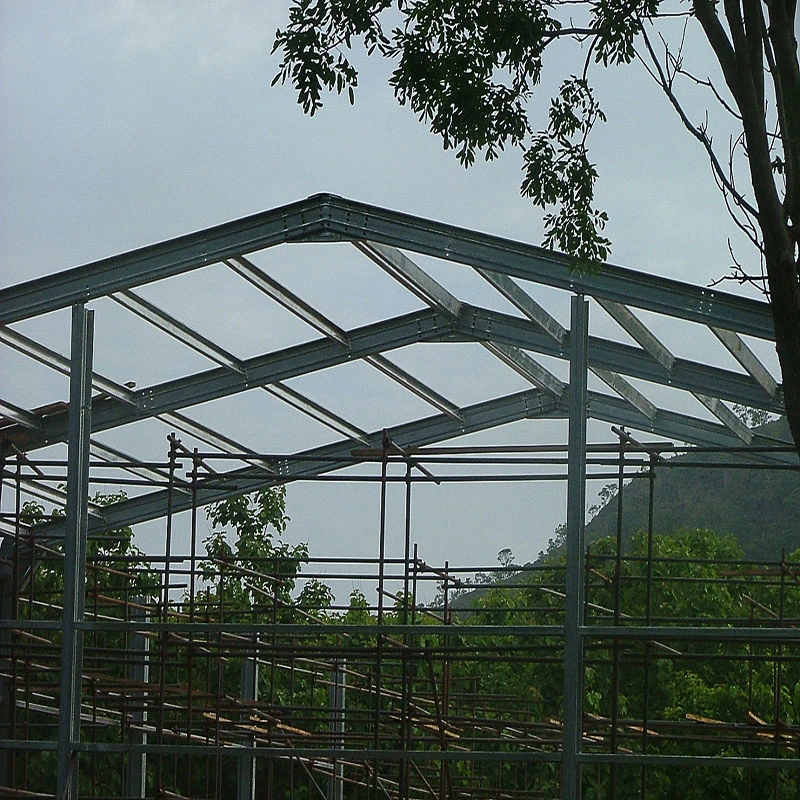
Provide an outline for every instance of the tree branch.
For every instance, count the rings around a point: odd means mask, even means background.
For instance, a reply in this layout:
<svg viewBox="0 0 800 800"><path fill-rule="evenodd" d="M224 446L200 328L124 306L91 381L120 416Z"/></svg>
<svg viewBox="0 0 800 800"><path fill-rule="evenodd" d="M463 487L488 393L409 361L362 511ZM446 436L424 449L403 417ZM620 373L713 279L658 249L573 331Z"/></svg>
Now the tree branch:
<svg viewBox="0 0 800 800"><path fill-rule="evenodd" d="M671 81L664 72L656 55L646 31L642 29L642 35L654 69L649 68L644 59L640 59L649 73L660 86L676 111L684 126L691 135L700 142L706 151L711 163L712 171L719 182L730 194L738 206L748 213L758 217L758 211L735 187L724 170L712 145L711 140L703 128L694 125L686 113L672 88Z"/></svg>

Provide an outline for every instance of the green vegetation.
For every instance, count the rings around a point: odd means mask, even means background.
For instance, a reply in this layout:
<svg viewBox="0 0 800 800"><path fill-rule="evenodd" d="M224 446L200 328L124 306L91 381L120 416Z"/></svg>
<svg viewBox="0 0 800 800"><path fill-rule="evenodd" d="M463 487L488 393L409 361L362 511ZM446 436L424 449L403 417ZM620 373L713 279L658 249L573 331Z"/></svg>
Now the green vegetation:
<svg viewBox="0 0 800 800"><path fill-rule="evenodd" d="M92 539L87 580L87 619L111 621L133 618L137 608L169 627L150 636L151 664L144 721L143 684L132 677L130 659L134 632L111 629L86 633L83 739L100 744L134 744L144 723L151 744L257 745L256 780L276 798L312 798L324 792L326 774L308 760L267 757L268 748L330 748L332 741L331 685L346 675L345 734L348 749L406 749L430 754L434 760L380 764L381 782L437 787L450 797L493 797L500 787L510 797L549 797L557 794L563 690L564 557L555 546L536 566L516 567L510 550L500 550L498 570L479 576L483 591L461 597L451 624L441 626L434 616L441 610L414 608L413 598L400 595L381 619L388 626L414 622L413 631L380 633L375 609L355 590L346 609L335 609L329 587L301 576L309 551L283 539L288 521L283 490L268 490L209 508L210 531L192 583L166 606L158 599L160 576L133 545L129 529ZM587 640L583 678L585 750L602 752L795 758L800 722L800 646L795 638L782 643L676 635L661 639L635 635L638 625L768 627L800 625L800 550L772 566L747 562L736 539L693 528L670 536L633 534L624 557L618 558L612 537L593 541L586 563L586 622L590 625L622 625L634 635L617 639L600 634ZM797 797L798 772L696 767L666 769L601 766L584 769L584 798L639 798L643 780L648 798L707 797L714 793L737 800ZM58 679L59 635L49 631L29 637L17 634L13 668L20 705L16 723L29 739L53 740ZM151 754L148 760L147 792L169 791L192 797L236 796L237 771L232 757ZM19 616L57 620L62 577L58 549L41 550L20 597ZM81 756L81 791L88 796L122 795L127 755L98 752ZM34 751L14 756L12 776L27 791L52 791L55 753ZM372 798L374 774L356 759L345 767L349 798ZM495 752L497 760L469 761L472 750ZM435 760L442 749L464 754L464 761ZM192 629L192 623L219 622L227 628ZM526 753L550 759L527 764L516 759ZM41 507L29 506L27 520L43 515Z"/></svg>

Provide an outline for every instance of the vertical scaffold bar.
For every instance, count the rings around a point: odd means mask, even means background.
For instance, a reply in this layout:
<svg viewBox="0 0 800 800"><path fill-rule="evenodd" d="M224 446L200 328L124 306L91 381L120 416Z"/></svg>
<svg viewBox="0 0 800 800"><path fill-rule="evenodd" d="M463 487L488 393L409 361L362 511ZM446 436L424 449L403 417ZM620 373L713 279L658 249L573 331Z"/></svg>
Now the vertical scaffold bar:
<svg viewBox="0 0 800 800"><path fill-rule="evenodd" d="M77 625L83 620L85 597L85 568L88 513L89 442L91 428L91 387L94 312L86 310L83 304L75 304L72 310L67 491L64 556L63 634L61 656L57 782L57 800L78 800L78 754L74 746L80 739L80 718L83 636Z"/></svg>
<svg viewBox="0 0 800 800"><path fill-rule="evenodd" d="M129 740L132 744L147 745L147 734L145 730L147 723L147 708L148 700L147 685L149 678L149 638L143 631L132 631L129 636L129 650L132 655L128 668L128 678L137 689L132 693L132 709L130 715L130 733ZM142 752L134 752L127 755L126 794L132 798L142 798L146 796L146 754ZM144 605L149 601L147 597L136 596L130 609L130 621L140 622L145 626L148 621L148 612Z"/></svg>
<svg viewBox="0 0 800 800"><path fill-rule="evenodd" d="M0 632L0 738L11 739L13 734L13 711L16 693L14 683L14 675L12 647L13 635L9 629L3 628ZM15 514L15 534L14 561L0 565L0 620L9 622L16 617L14 597L16 593L16 579L14 568L19 556L18 552L19 514ZM10 750L0 754L0 786L12 785L9 779L12 754ZM0 444L0 492L4 484L6 472L7 457L11 444L5 438ZM19 474L20 461L17 457L17 474ZM19 493L17 492L15 503L19 506Z"/></svg>
<svg viewBox="0 0 800 800"><path fill-rule="evenodd" d="M254 800L256 791L255 770L256 766L255 749L255 738L254 734L248 734L243 747L244 752L239 758L238 765L237 800ZM258 664L255 656L256 650L254 645L253 657L246 656L242 657L240 683L241 699L245 707L243 722L248 725L253 706L258 699Z"/></svg>
<svg viewBox="0 0 800 800"><path fill-rule="evenodd" d="M567 586L565 616L563 744L561 772L561 800L579 800L581 793L580 766L578 758L581 750L582 727L583 651L580 628L583 620L583 584L582 577L584 542L586 460L588 315L588 302L581 296L573 296L571 306L568 456L566 578Z"/></svg>
<svg viewBox="0 0 800 800"><path fill-rule="evenodd" d="M329 693L331 746L335 750L343 750L345 746L346 677L346 659L333 661L330 677ZM344 800L344 765L342 761L334 758L331 763L331 772L328 780L326 800Z"/></svg>

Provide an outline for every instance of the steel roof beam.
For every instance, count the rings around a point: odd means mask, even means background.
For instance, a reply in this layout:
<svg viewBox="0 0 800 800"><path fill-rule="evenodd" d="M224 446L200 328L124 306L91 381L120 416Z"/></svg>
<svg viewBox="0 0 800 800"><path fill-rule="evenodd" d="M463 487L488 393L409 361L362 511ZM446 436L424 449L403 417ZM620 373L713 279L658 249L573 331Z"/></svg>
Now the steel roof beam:
<svg viewBox="0 0 800 800"><path fill-rule="evenodd" d="M558 398L562 397L566 388L566 384L522 350L512 345L504 344L493 341L482 342L486 349L531 383L541 389Z"/></svg>
<svg viewBox="0 0 800 800"><path fill-rule="evenodd" d="M173 316L165 312L152 303L129 290L126 290L110 295L111 299L146 321L207 358L219 364L242 374L244 370L241 360L189 327Z"/></svg>
<svg viewBox="0 0 800 800"><path fill-rule="evenodd" d="M732 431L722 424L703 420L687 415L658 408L652 420L647 418L622 399L594 392L589 392L589 415L594 419L633 428L662 437L681 441L700 446L719 447L741 447L742 443ZM755 434L751 444L758 446L775 446L776 440ZM773 460L796 465L797 459L793 453L772 455Z"/></svg>
<svg viewBox="0 0 800 800"><path fill-rule="evenodd" d="M571 258L539 247L391 211L326 194L322 194L266 212L14 286L0 291L0 324L12 322L164 278L289 241L368 240L518 278L754 336L774 340L774 329L769 304L607 264L594 273L579 273L571 270Z"/></svg>
<svg viewBox="0 0 800 800"><path fill-rule="evenodd" d="M525 419L565 419L568 413L566 400L555 400L548 393L532 389L462 408L463 423L442 413L388 429L392 440L402 448L422 447L456 437ZM212 487L201 486L197 501L202 505L223 500L232 495L245 493L317 474L323 474L352 465L352 439L297 453L303 460L275 460L276 474L271 476L251 466L214 476ZM588 416L594 419L623 425L659 436L704 446L734 446L739 443L734 434L721 424L704 421L679 413L658 409L651 420L622 399L595 392L588 392ZM167 491L158 490L103 508L105 526L114 529L161 517L166 513ZM56 521L37 527L37 536L63 536L63 523ZM173 497L173 510L177 512L191 507L191 498ZM382 430L368 434L369 449L380 449ZM757 435L753 439L755 445L773 445L773 440ZM92 523L91 530L103 529L103 525ZM796 463L791 453L785 463Z"/></svg>
<svg viewBox="0 0 800 800"><path fill-rule="evenodd" d="M538 324L544 332L551 336L560 346L568 332L549 312L540 305L511 278L478 269L477 272L530 319ZM617 372L590 366L591 371L602 381L640 412L652 420L657 407Z"/></svg>
<svg viewBox="0 0 800 800"><path fill-rule="evenodd" d="M568 256L539 247L383 209L333 196L328 196L327 219L323 224L325 240L335 237L348 240L364 239L526 280L573 292L622 303L666 315L717 326L766 339L774 339L774 328L769 304L751 299L607 264L596 271L581 273L571 270L574 262ZM306 240L314 240L315 233L310 230Z"/></svg>
<svg viewBox="0 0 800 800"><path fill-rule="evenodd" d="M102 430L262 385L349 361L391 348L418 342L451 339L506 344L564 359L569 335L560 346L530 321L462 304L461 316L455 321L433 311L423 311L357 329L349 334L354 347L348 350L326 338L244 361L249 380L221 367L129 394L139 403L134 406L109 398L96 403L92 413L95 430ZM779 393L771 399L750 376L676 358L671 374L640 348L590 336L589 361L591 367L622 373L632 377L721 398L778 413L784 412ZM43 434L35 437L26 432L28 450L62 440L66 433L66 414L51 414L42 420ZM457 409L449 408L452 417L457 418Z"/></svg>
<svg viewBox="0 0 800 800"><path fill-rule="evenodd" d="M602 381L633 407L648 419L652 420L656 414L657 408L650 400L620 375L615 372L595 367L590 370Z"/></svg>
<svg viewBox="0 0 800 800"><path fill-rule="evenodd" d="M701 393L694 393L694 397L727 427L736 434L741 441L748 445L752 444L753 436L753 431L748 428L722 401L715 397L710 397Z"/></svg>
<svg viewBox="0 0 800 800"><path fill-rule="evenodd" d="M354 241L353 245L402 285L431 307L457 317L461 309L461 304L457 297L396 248L367 241Z"/></svg>
<svg viewBox="0 0 800 800"><path fill-rule="evenodd" d="M132 406L110 397L94 402L92 420L94 431L104 430L212 400L376 354L384 350L400 347L417 342L439 340L453 330L452 320L428 309L355 329L348 334L350 348L344 348L337 342L326 339L305 343L243 361L246 375L240 375L222 366L146 388L131 394L137 402ZM42 418L42 434L38 436L27 434L25 448L31 450L66 439L67 414L63 410Z"/></svg>
<svg viewBox="0 0 800 800"><path fill-rule="evenodd" d="M532 389L515 394L462 408L459 420L447 414L440 414L389 428L392 441L402 448L423 446L523 419L564 417L560 404L545 393ZM249 467L214 476L213 488L199 487L198 502L202 505L222 500L234 494L242 494L315 474L325 473L352 465L352 440L348 439L298 453L304 460L276 462L277 475L271 476ZM168 492L159 489L103 508L106 526L96 525L92 530L123 527L165 516ZM57 521L37 527L37 536L63 536L63 524ZM191 498L173 496L173 511L177 512L191 508ZM368 433L369 449L380 449L383 431Z"/></svg>
<svg viewBox="0 0 800 800"><path fill-rule="evenodd" d="M249 280L267 295L278 302L291 312L329 338L349 348L348 336L346 332L296 295L284 287L246 259L240 258L227 261L228 266ZM364 356L365 361L436 408L457 417L458 407L382 355ZM449 310L444 312L450 314Z"/></svg>
<svg viewBox="0 0 800 800"><path fill-rule="evenodd" d="M62 423L66 426L67 411L45 415L34 414L36 425L30 417L25 427L35 429L39 437L31 437L19 429L7 428L3 429L4 434L15 440L25 451L66 440L66 427L61 434L51 432L52 418L56 416L55 431ZM39 361L46 366L64 374L69 374L69 359L37 342L9 328L0 326L0 339L21 352ZM182 415L173 412L154 415L157 419L225 452L246 452L247 448ZM92 373L93 387L109 397L95 399L95 403L108 402L110 397L136 408L138 403L136 392L96 373ZM135 421L135 415L128 421Z"/></svg>
<svg viewBox="0 0 800 800"><path fill-rule="evenodd" d="M671 373L641 348L596 337L589 337L589 364L592 369L598 368L692 392L700 392L778 413L784 413L780 391L771 399L750 376L678 358L674 360ZM456 323L456 335L463 341L491 341L513 345L545 355L566 359L570 337L568 333L561 346L529 321L508 315L464 304L461 315Z"/></svg>
<svg viewBox="0 0 800 800"><path fill-rule="evenodd" d="M188 345L213 361L232 370L241 375L245 375L245 366L242 361L217 345L189 328L178 320L151 303L140 298L132 292L127 291L111 296L125 307L139 315L182 343ZM341 418L305 397L280 383L262 387L309 416L338 432L359 440L365 434ZM240 448L230 452L243 452Z"/></svg>
<svg viewBox="0 0 800 800"><path fill-rule="evenodd" d="M296 316L325 336L347 347L348 341L346 332L324 316L298 296L286 288L246 258L239 257L226 260L226 265L269 297L277 302Z"/></svg>
<svg viewBox="0 0 800 800"><path fill-rule="evenodd" d="M455 419L461 420L459 407L455 404L382 355L365 356L364 360L402 386L427 402L427 403Z"/></svg>
<svg viewBox="0 0 800 800"><path fill-rule="evenodd" d="M627 332L655 359L669 372L672 372L675 361L675 357L663 343L624 305L598 299L599 303L620 325ZM721 400L716 397L709 396L703 392L691 392L701 403L742 441L749 445L752 440L752 433Z"/></svg>
<svg viewBox="0 0 800 800"><path fill-rule="evenodd" d="M337 415L280 382L274 382L263 387L266 391L282 401L347 438L369 444L368 434Z"/></svg>
<svg viewBox="0 0 800 800"><path fill-rule="evenodd" d="M235 256L267 248L271 246L322 232L322 221L326 216L326 195L317 195L307 199L200 231L20 284L0 291L0 325L62 308L179 274Z"/></svg>
<svg viewBox="0 0 800 800"><path fill-rule="evenodd" d="M35 430L40 430L41 424L41 420L38 415L4 400L0 399L0 414L17 424ZM0 429L0 434L2 434L2 429Z"/></svg>
<svg viewBox="0 0 800 800"><path fill-rule="evenodd" d="M0 341L12 347L25 355L69 377L70 371L70 360L61 354L6 326L0 326ZM137 406L137 393L125 386L109 379L93 371L92 376L92 387L97 391L117 399L131 406Z"/></svg>
<svg viewBox="0 0 800 800"><path fill-rule="evenodd" d="M713 326L709 326L711 330L745 370L755 379L770 396L774 396L778 388L778 384L767 368L740 337L734 332Z"/></svg>
<svg viewBox="0 0 800 800"><path fill-rule="evenodd" d="M510 277L482 269L476 269L477 273L493 286L497 291L530 319L535 322L547 333L560 344L563 340L568 331L543 307L537 302Z"/></svg>
<svg viewBox="0 0 800 800"><path fill-rule="evenodd" d="M366 241L357 241L352 244L402 285L431 307L456 319L461 313L463 306L457 297L400 251L395 248ZM483 341L484 347L531 383L559 398L563 391L563 383L527 354L513 346ZM454 407L449 413L458 412Z"/></svg>
<svg viewBox="0 0 800 800"><path fill-rule="evenodd" d="M675 359L670 351L624 304L598 299L599 305L648 353L669 373L672 369Z"/></svg>

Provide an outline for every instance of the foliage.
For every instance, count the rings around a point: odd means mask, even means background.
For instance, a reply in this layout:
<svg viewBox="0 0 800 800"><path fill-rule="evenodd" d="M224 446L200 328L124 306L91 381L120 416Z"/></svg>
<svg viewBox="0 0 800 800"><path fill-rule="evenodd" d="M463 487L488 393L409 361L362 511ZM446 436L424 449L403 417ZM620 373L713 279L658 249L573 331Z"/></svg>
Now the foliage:
<svg viewBox="0 0 800 800"><path fill-rule="evenodd" d="M523 151L522 193L545 211L545 244L574 255L577 269L595 268L608 256L610 241L602 234L608 216L593 205L597 173L586 144L595 124L605 119L589 82L591 66L608 67L640 61L690 134L707 154L713 177L736 224L757 249L757 267L744 267L736 258L730 279L759 287L771 301L789 423L796 443L800 448L800 220L800 68L796 38L798 7L796 0L693 0L687 5L668 0L356 0L293 0L286 27L276 32L274 47L283 57L275 81L291 82L306 113L313 114L321 107L323 90L347 91L352 103L359 76L350 54L357 43L395 64L389 82L400 105L409 105L466 167L481 153L490 161L508 145ZM562 43L577 62L550 102L547 123L536 130L530 100L542 79L546 57ZM699 88L738 129L721 153L706 112L697 117L681 97ZM701 39L718 66L718 78L692 73L685 47L687 36ZM742 187L741 175L749 175L750 188Z"/></svg>
<svg viewBox="0 0 800 800"><path fill-rule="evenodd" d="M659 735L649 736L648 753L743 756L753 744L726 744L724 726L742 725L756 718L764 721L761 756L775 754L769 735L776 712L775 686L779 683L780 724L796 724L800 710L800 678L790 666L778 671L776 658L781 646L734 642L691 640L666 642L662 646L642 641L619 644L619 690L616 714L621 723L620 744L628 751L639 752L643 739L636 720L646 716ZM731 536L719 536L707 530L691 529L668 536L654 535L650 543L641 531L631 539L630 551L621 561L619 608L624 625L638 625L649 619L654 625L767 625L780 608L786 619L800 619L800 585L795 579L741 565L742 547ZM559 625L563 620L563 570L552 557L525 574L525 584L504 584L475 597L470 622L481 625ZM558 653L560 637L546 635L536 638L538 657L521 663L499 661L490 668L475 663L464 666L487 694L512 696L512 705L535 699L540 719L560 718L564 690L563 673L558 662L546 659L547 651ZM692 769L648 772L647 798L707 797L720 790L729 798L773 798L773 781L748 787L742 771ZM612 715L614 643L610 641L588 650L583 684L585 725L603 727ZM615 540L610 537L593 542L589 560L588 625L612 623L615 604ZM584 771L584 797L609 797L608 771ZM508 637L499 632L474 641L474 647L494 645L509 650L525 641L520 637ZM615 798L640 797L639 773L633 779L617 783ZM680 737L687 720L705 720L709 731L700 737ZM781 781L776 797L792 797L797 785ZM649 569L653 577L649 593L645 579ZM800 549L786 559L791 563L800 558ZM716 723L724 729L717 735L712 728ZM558 792L555 778L549 789ZM677 739L666 734L678 731Z"/></svg>
<svg viewBox="0 0 800 800"><path fill-rule="evenodd" d="M86 601L87 616L95 615L100 607L105 618L124 618L125 600L138 601L153 594L159 583L157 573L152 569L146 556L133 544L133 531L128 527L100 532L87 538ZM62 542L52 542L27 552L27 574L24 587L20 593L20 612L34 620L60 621L64 590L64 548ZM89 794L98 769L104 773L106 792L119 795L123 792L123 757L112 753L102 756L84 756L81 763L80 792ZM111 666L97 654L116 652L125 648L125 634L115 631L86 633L85 638L85 670L96 675L119 675L118 665ZM52 791L52 783L57 770L56 752L41 751L28 756L25 767L28 790ZM26 666L26 680L57 696L59 673L46 669L46 659L41 654ZM19 725L24 712L29 739L48 738L52 733L52 718L33 707L20 713ZM28 501L21 507L20 522L29 527L64 514L63 509L57 508L49 515L40 503ZM91 735L96 743L118 741L119 732L109 727L95 726ZM126 499L125 492L111 494L96 493L90 500L94 506L104 507ZM61 631L52 631L47 649L53 654L61 651Z"/></svg>
<svg viewBox="0 0 800 800"><path fill-rule="evenodd" d="M302 579L301 567L309 558L306 544L289 545L279 537L286 532L285 495L280 488L219 504L207 512L212 527L202 565L205 585L162 612L167 623L205 614L214 621L265 624L258 640L232 632L224 645L220 633L177 636L165 631L160 641L159 679L169 695L187 693L199 704L192 723L179 703L170 703L161 722L168 728L213 737L217 717L312 737L330 735L329 683L339 657L346 661L348 735L371 742L376 709L389 721L401 718L406 687L413 686L414 719L408 733L415 749L437 751L451 728L501 753L519 751L518 731L550 730L550 742L557 742L564 695L563 638L565 575L563 555L556 549L533 566L516 567L509 548L498 551L499 568L480 576L481 587L444 628L416 608L417 629L402 634L403 642L378 633L377 617L361 590L353 589L347 609L334 612L329 587ZM647 737L648 753L667 755L785 755L791 751L775 745L769 734L800 724L800 682L792 651L782 665L781 648L796 645L699 639L656 642L643 638L628 640L588 639L583 680L585 723L588 735L607 732L611 716L617 717L621 748L634 753L643 751L642 718L659 733ZM773 625L776 614L791 622L800 619L800 588L795 567L752 571L735 538L692 528L670 536L635 534L619 560L611 537L593 541L586 565L586 625ZM797 785L744 780L744 770L648 770L647 798L722 796L755 800L789 797ZM525 767L501 760L437 766L453 785L526 796L555 796L559 776L552 763ZM158 580L126 530L91 540L95 564L117 564L89 581L87 598L152 589ZM101 657L124 646L121 632L88 633L86 655L93 680L102 674L118 687L123 668L120 661ZM188 796L204 796L209 771L183 755L174 758L172 789ZM89 787L89 754L81 758L86 794L100 787L108 796L121 793L122 763L116 754L103 755L103 775ZM28 789L46 791L54 770L54 753L40 753L27 757ZM261 717L252 717L241 700L244 659L260 659L257 683ZM257 779L269 782L275 797L306 794L282 761ZM64 590L56 557L35 569L36 596ZM600 768L584 770L584 797L610 797L610 772ZM415 598L400 593L383 615L383 623L405 625ZM628 780L618 780L614 797L640 797L640 772ZM750 720L762 720L746 746L727 733ZM224 797L236 794L236 770L223 770L216 784ZM84 730L95 742L118 741L118 727ZM703 719L710 732L683 737L681 725ZM329 620L360 627L356 632L330 634L323 623ZM35 710L28 719L30 733L48 735ZM26 520L40 519L45 511L34 504L25 508ZM200 713L205 695L217 697L214 712ZM382 693L374 693L375 669L380 669ZM126 557L138 568L125 580ZM607 486L600 500L612 501L615 491ZM30 680L54 680L33 670ZM800 557L800 549L784 560L793 565ZM292 623L286 634L275 623ZM449 697L436 694L447 684ZM379 746L396 747L388 737Z"/></svg>

